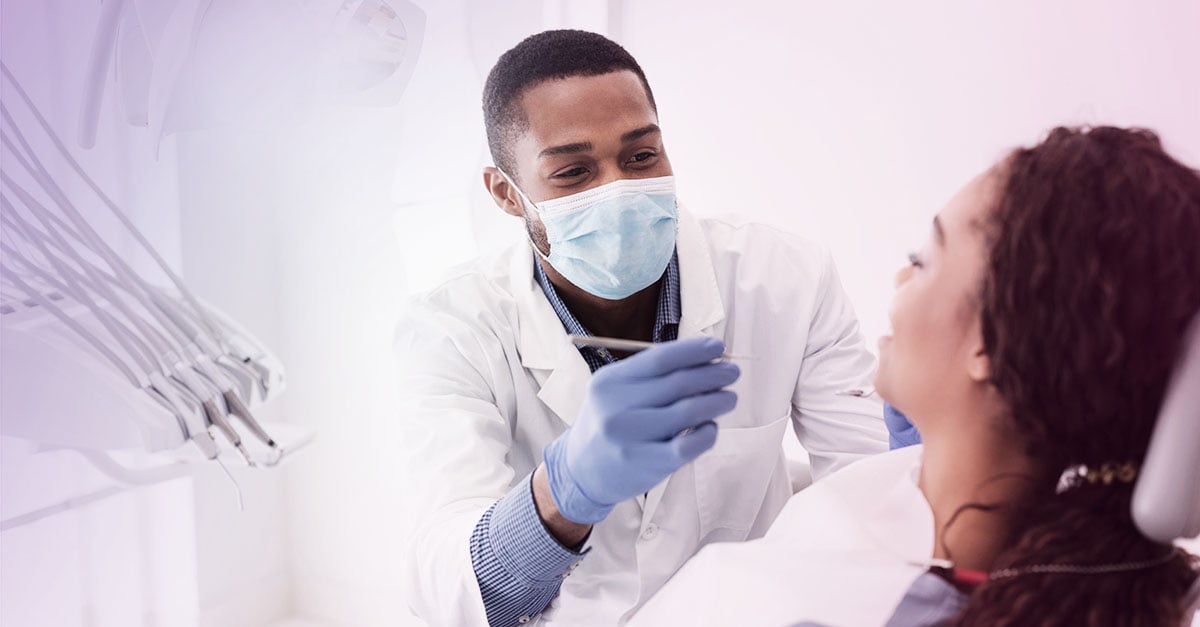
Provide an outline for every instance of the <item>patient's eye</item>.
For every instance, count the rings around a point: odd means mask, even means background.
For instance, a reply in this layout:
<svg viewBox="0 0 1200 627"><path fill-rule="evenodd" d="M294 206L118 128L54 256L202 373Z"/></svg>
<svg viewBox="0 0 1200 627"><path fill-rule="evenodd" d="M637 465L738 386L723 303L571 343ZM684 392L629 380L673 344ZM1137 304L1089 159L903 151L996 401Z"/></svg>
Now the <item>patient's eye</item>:
<svg viewBox="0 0 1200 627"><path fill-rule="evenodd" d="M910 266L917 268L923 268L925 264L918 254L914 252L911 252L907 255Z"/></svg>

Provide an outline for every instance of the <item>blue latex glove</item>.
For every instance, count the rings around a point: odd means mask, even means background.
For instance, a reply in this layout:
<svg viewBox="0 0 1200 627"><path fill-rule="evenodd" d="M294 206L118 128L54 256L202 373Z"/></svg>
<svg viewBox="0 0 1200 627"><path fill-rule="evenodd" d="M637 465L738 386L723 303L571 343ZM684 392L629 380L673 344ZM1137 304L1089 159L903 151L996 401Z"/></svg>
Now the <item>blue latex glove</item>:
<svg viewBox="0 0 1200 627"><path fill-rule="evenodd" d="M737 401L735 392L720 389L732 384L741 375L738 366L726 361L714 362L725 350L724 342L714 338L693 338L660 344L598 370L589 384L587 396L575 423L543 451L552 497L564 518L587 525L603 520L616 504L645 492L713 446L717 436L715 418L734 409Z"/></svg>
<svg viewBox="0 0 1200 627"><path fill-rule="evenodd" d="M907 417L889 404L884 403L884 417L889 433L889 443L892 450L922 443L921 437L915 426L909 421Z"/></svg>

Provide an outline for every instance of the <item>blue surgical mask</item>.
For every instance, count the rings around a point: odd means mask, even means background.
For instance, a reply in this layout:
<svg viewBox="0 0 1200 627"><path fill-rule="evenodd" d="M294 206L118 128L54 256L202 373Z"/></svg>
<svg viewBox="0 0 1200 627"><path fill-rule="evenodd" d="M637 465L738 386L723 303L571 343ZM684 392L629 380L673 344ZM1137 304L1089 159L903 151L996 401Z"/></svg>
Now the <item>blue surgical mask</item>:
<svg viewBox="0 0 1200 627"><path fill-rule="evenodd" d="M505 174L527 206L536 209L546 230L550 253L546 257L534 244L534 249L560 274L574 285L595 296L610 300L623 299L651 285L661 277L674 252L677 229L677 215L674 178L670 176L644 179L622 179L572 195L535 204L516 186L512 178Z"/></svg>

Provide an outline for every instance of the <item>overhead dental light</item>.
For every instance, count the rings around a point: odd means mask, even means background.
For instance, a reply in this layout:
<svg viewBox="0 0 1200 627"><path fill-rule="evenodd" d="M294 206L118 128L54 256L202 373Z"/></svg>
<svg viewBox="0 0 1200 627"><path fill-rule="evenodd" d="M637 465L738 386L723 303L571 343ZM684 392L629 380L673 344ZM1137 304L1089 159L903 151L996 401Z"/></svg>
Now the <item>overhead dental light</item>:
<svg viewBox="0 0 1200 627"><path fill-rule="evenodd" d="M96 452L136 449L145 452L172 451L191 441L205 458L219 460L224 450L251 465L275 465L288 450L250 410L282 392L284 371L276 358L245 330L195 297L127 217L74 158L7 67L0 63L7 94L17 95L0 103L0 266L0 433L48 446ZM101 209L110 212L168 278L171 288L155 285L116 253L84 215ZM55 179L51 172L70 171L82 186ZM87 189L87 193L68 193L67 189Z"/></svg>

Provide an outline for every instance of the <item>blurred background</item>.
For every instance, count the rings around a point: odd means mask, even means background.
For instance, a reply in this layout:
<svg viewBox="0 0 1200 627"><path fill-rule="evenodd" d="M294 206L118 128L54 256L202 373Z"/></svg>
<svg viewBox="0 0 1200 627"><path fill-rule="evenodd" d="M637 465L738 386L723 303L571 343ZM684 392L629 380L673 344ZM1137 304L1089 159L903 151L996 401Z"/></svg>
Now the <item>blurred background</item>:
<svg viewBox="0 0 1200 627"><path fill-rule="evenodd" d="M334 89L338 97L311 97L299 87L321 66L316 0L128 0L113 14L114 0L1 0L0 55L70 148L198 294L234 318L275 351L288 370L288 391L260 411L267 417L312 429L317 439L276 469L232 469L247 504L241 512L229 482L210 464L147 487L104 492L109 480L77 456L11 437L0 438L0 620L4 625L279 626L416 625L396 591L396 569L406 513L422 505L406 500L406 480L393 453L399 416L392 412L390 336L404 298L434 285L448 268L523 237L519 223L499 212L483 189L480 170L490 164L479 105L483 81L497 56L531 33L564 26L603 33L624 45L642 63L655 95L682 202L698 215L769 224L829 243L868 339L883 333L893 273L925 236L929 219L962 184L1017 145L1031 143L1053 125L1101 123L1150 127L1181 160L1200 167L1200 1L1132 3L1115 0L1013 1L1004 3L621 0L429 0L325 3L390 6L408 39L399 78L388 90ZM103 68L95 64L98 26L117 23L117 52ZM84 104L97 71L104 91L89 119ZM198 7L200 18L176 20L182 9ZM165 66L174 92L161 92Z"/></svg>

